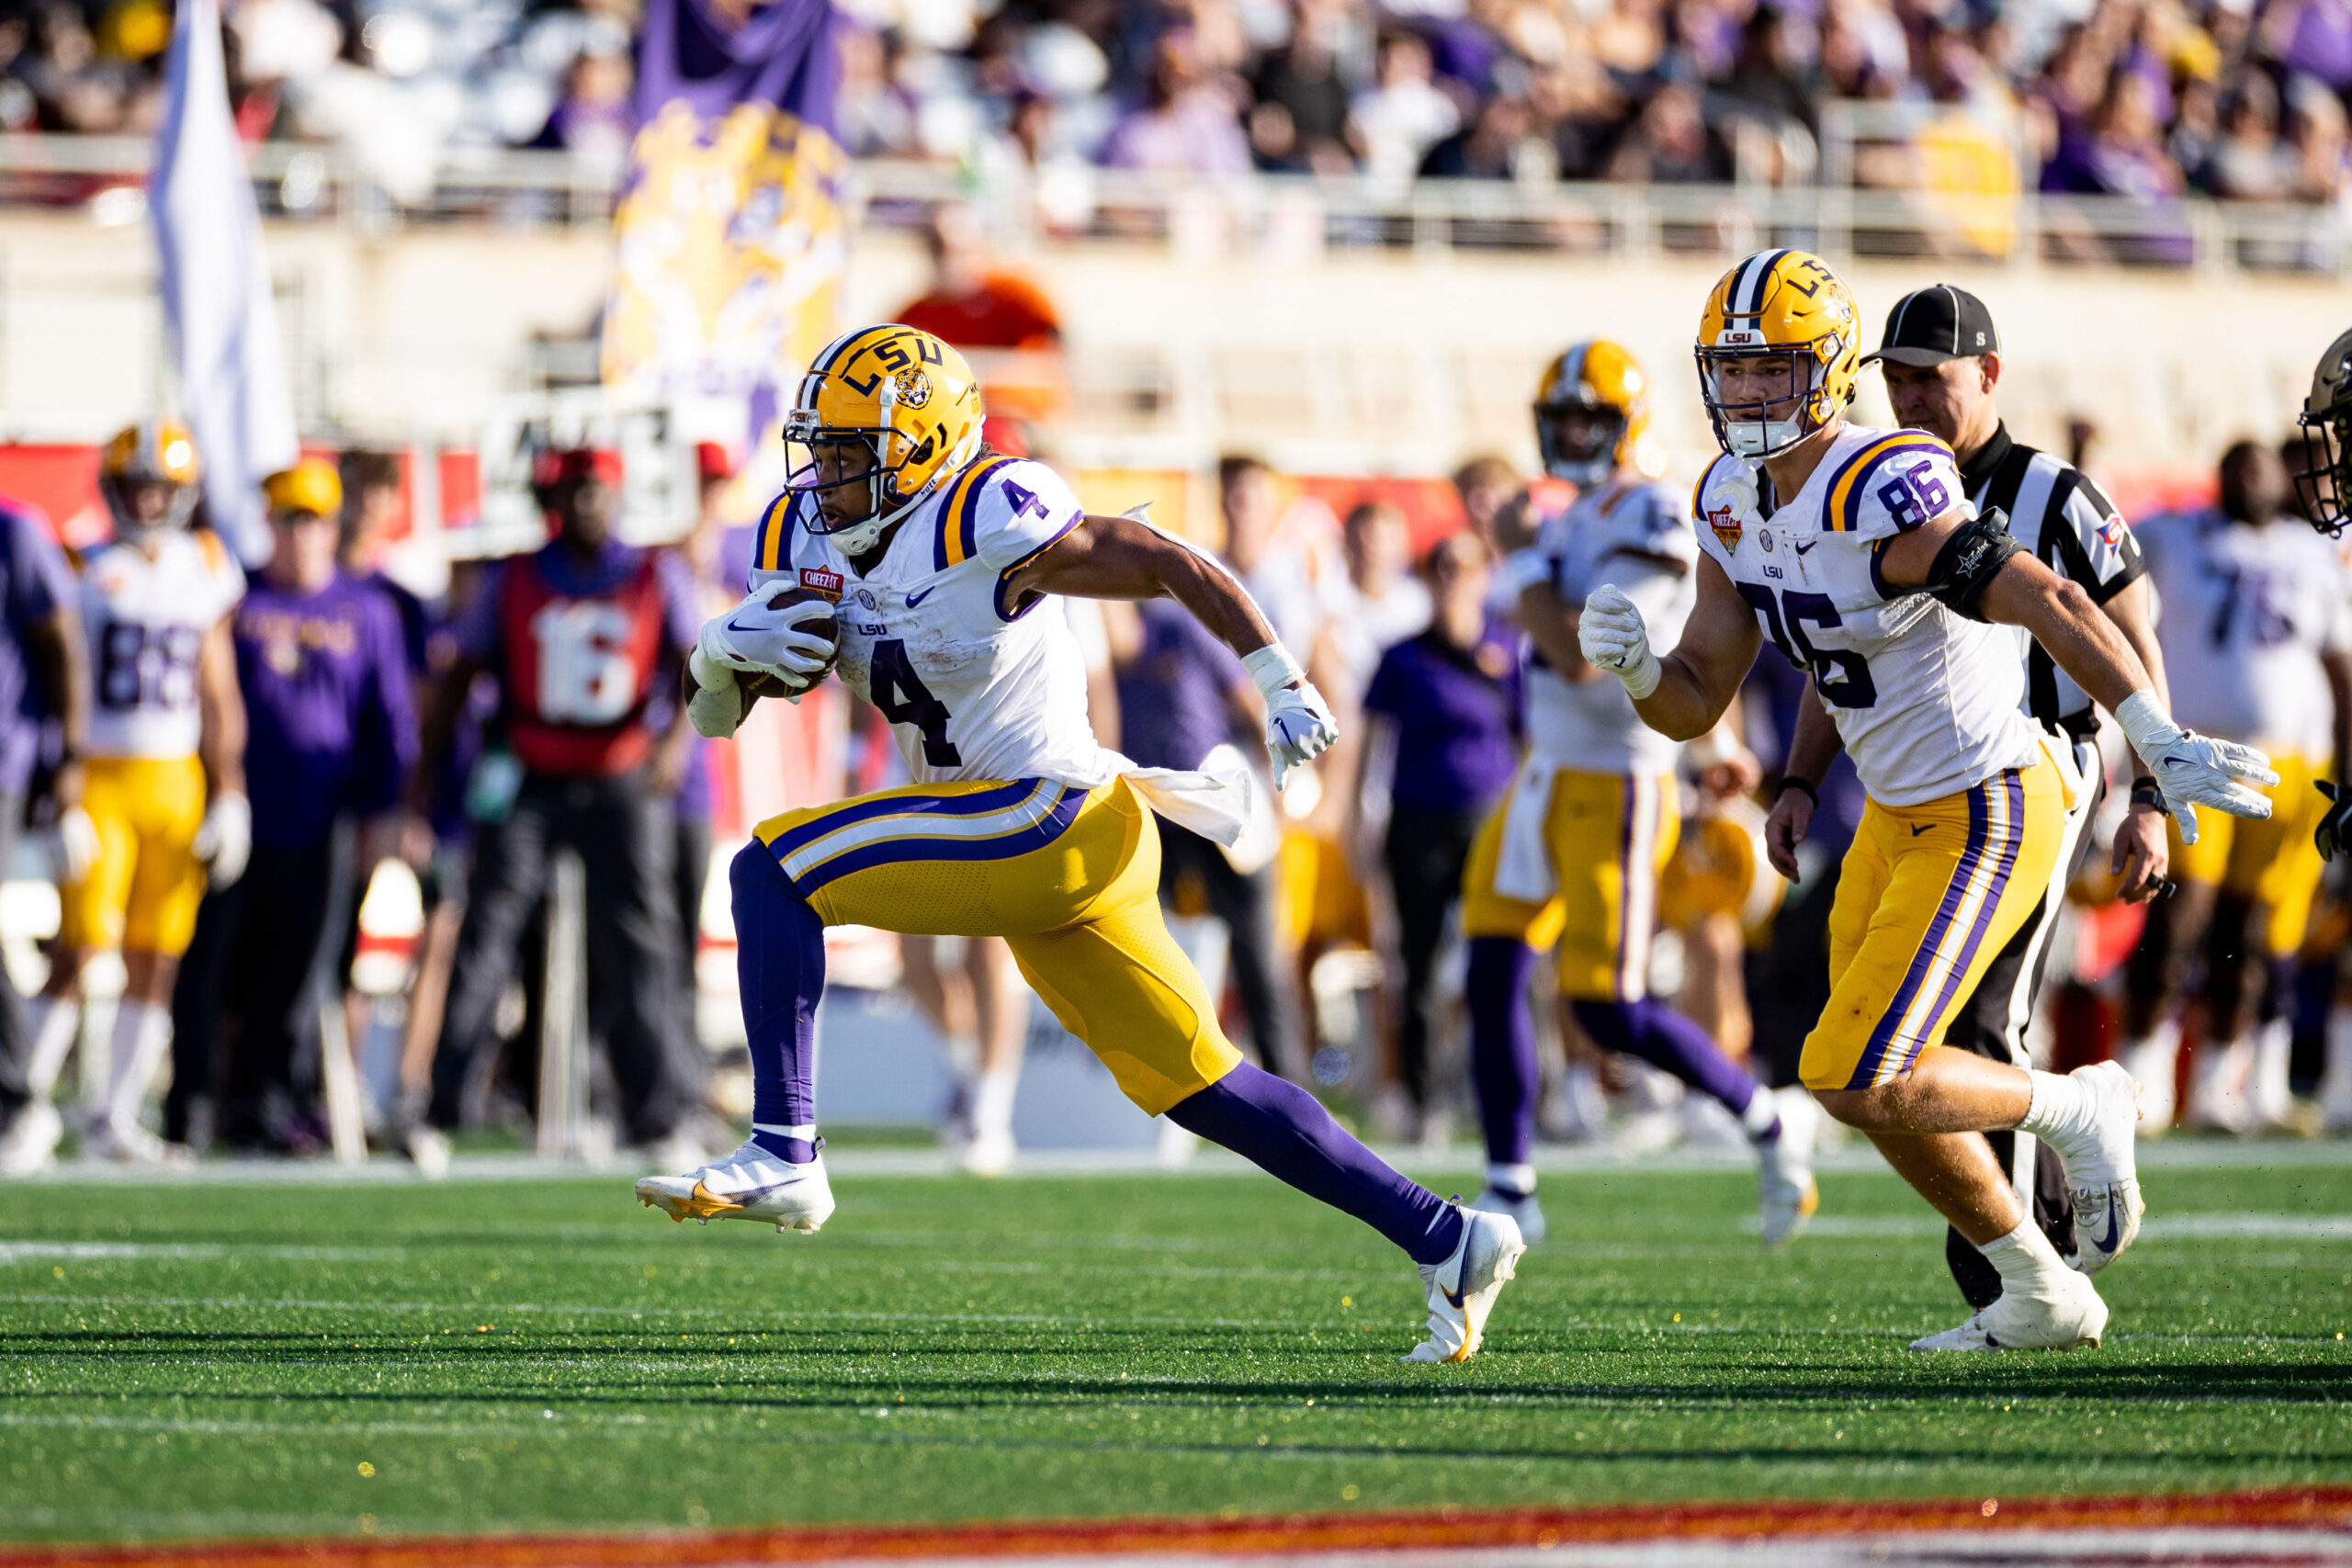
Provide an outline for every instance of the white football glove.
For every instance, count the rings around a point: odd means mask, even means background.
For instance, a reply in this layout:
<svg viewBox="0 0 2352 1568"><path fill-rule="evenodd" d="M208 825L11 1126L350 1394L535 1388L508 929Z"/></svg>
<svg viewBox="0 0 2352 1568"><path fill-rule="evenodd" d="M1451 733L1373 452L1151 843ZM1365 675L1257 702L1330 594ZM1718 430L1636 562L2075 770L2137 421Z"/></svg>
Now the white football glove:
<svg viewBox="0 0 2352 1568"><path fill-rule="evenodd" d="M2115 718L2157 781L2185 843L2193 844L2199 840L2194 805L2201 805L2239 817L2265 819L2272 815L2272 803L2248 784L2275 787L2281 782L2260 750L2182 729L2157 702L2152 691L2136 691L2115 710Z"/></svg>
<svg viewBox="0 0 2352 1568"><path fill-rule="evenodd" d="M696 649L710 662L742 670L768 672L797 685L811 684L830 669L836 653L836 643L798 628L806 623L832 620L834 610L821 601L804 601L776 608L769 600L792 586L780 581L753 592L728 613L703 625Z"/></svg>
<svg viewBox="0 0 2352 1568"><path fill-rule="evenodd" d="M1603 584L1588 597L1579 617L1578 638L1580 651L1589 662L1615 675L1634 699L1645 698L1657 689L1661 674L1661 664L1650 646L1644 617L1633 602L1612 584Z"/></svg>
<svg viewBox="0 0 2352 1568"><path fill-rule="evenodd" d="M209 802L192 846L196 857L207 865L209 885L214 891L232 886L241 878L248 863L252 844L252 813L248 798L240 793L221 793Z"/></svg>
<svg viewBox="0 0 2352 1568"><path fill-rule="evenodd" d="M1268 712L1265 738L1275 791L1283 790L1287 772L1308 761L1329 748L1338 739L1338 724L1330 707L1285 649L1276 641L1244 657L1243 663L1266 701Z"/></svg>
<svg viewBox="0 0 2352 1568"><path fill-rule="evenodd" d="M45 836L60 886L79 884L96 863L102 845L95 823L84 808L77 804L61 810Z"/></svg>

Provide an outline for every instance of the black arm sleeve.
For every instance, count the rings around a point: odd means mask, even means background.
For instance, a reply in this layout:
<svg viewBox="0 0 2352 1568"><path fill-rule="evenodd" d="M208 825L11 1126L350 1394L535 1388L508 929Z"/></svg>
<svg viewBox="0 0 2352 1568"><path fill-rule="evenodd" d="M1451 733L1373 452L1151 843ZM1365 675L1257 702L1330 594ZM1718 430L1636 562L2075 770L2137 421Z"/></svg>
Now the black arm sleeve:
<svg viewBox="0 0 2352 1568"><path fill-rule="evenodd" d="M2006 563L2024 547L2008 533L2007 515L1997 509L1991 509L1957 530L1943 545L1931 567L1926 586L1928 592L1952 610L1971 619L1984 620L1977 606L1986 587Z"/></svg>

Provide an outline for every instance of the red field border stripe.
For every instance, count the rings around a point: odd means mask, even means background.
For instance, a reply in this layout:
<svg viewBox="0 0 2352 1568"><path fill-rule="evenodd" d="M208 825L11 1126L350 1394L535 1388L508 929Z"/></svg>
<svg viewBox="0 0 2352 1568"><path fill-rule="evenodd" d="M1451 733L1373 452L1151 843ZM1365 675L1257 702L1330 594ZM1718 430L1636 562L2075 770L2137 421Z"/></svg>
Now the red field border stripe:
<svg viewBox="0 0 2352 1568"><path fill-rule="evenodd" d="M687 1568L691 1565L956 1556L1105 1555L1175 1551L1235 1554L1589 1544L1680 1539L1732 1539L2030 1529L2142 1529L2171 1526L2352 1528L2352 1486L2202 1494L1922 1501L1702 1503L1579 1509L1430 1510L1268 1516L1236 1518L1139 1518L896 1527L815 1527L769 1530L435 1537L368 1536L136 1546L67 1546L0 1549L0 1568Z"/></svg>

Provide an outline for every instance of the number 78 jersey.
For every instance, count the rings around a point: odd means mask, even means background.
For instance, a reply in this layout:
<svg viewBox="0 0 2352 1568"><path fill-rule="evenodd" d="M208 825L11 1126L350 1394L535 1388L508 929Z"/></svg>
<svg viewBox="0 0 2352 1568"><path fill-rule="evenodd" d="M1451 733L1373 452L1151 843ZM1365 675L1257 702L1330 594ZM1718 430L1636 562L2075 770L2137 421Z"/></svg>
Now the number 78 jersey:
<svg viewBox="0 0 2352 1568"><path fill-rule="evenodd" d="M2020 710L2025 675L2014 632L1962 616L1924 591L1891 588L1879 574L1881 551L1892 538L1969 502L1949 447L1925 432L1847 426L1798 493L1767 518L1759 515L1755 472L1737 457L1720 456L1702 476L1692 499L1700 547L1721 566L1781 653L1810 673L1870 795L1888 807L1913 806L1964 790L2001 769L2031 766L2041 750L2034 728Z"/></svg>
<svg viewBox="0 0 2352 1568"><path fill-rule="evenodd" d="M750 591L781 581L834 597L841 678L884 714L915 783L1045 778L1091 788L1109 781L1117 764L1094 739L1087 716L1085 660L1059 603L1049 596L1010 604L1002 595L1008 579L1080 522L1080 505L1061 478L1038 462L996 457L978 460L944 481L899 525L871 572L862 577L830 539L807 528L814 503L802 492L786 491L769 505L754 537Z"/></svg>

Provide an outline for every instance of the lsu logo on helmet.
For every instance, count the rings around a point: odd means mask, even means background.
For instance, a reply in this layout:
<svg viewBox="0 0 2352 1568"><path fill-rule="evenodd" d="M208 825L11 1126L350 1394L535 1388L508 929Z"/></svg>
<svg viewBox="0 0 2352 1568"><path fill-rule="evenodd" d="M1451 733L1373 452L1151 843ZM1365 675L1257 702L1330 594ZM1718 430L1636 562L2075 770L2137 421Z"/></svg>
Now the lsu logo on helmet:
<svg viewBox="0 0 2352 1568"><path fill-rule="evenodd" d="M1834 420L1852 400L1860 367L1856 306L1850 290L1821 258L1797 250L1773 250L1752 254L1725 274L1706 299L1694 350L1704 400L1719 443L1727 453L1752 458L1774 456L1794 446ZM1746 370L1772 366L1786 367L1785 389L1756 390L1759 379L1770 385L1770 378L1742 377L1737 398L1724 394L1724 371L1738 361Z"/></svg>

